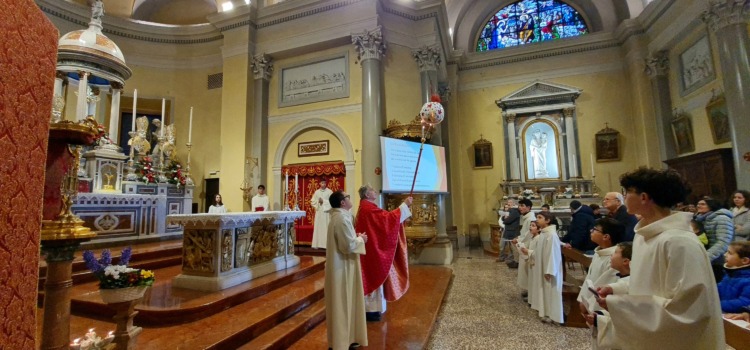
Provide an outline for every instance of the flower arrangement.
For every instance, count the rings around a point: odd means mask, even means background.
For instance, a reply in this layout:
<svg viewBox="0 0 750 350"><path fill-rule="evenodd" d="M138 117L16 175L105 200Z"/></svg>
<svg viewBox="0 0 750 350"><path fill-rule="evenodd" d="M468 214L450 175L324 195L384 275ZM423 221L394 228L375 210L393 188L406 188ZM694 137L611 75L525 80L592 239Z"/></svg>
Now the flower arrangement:
<svg viewBox="0 0 750 350"><path fill-rule="evenodd" d="M107 349L110 344L114 339L114 332L110 331L105 338L99 336L94 332L94 328L90 328L83 338L77 338L70 344L69 349L72 350L94 350Z"/></svg>
<svg viewBox="0 0 750 350"><path fill-rule="evenodd" d="M138 179L146 184L151 183L156 183L156 175L153 169L153 159L149 156L145 156L140 159L136 165L136 174L138 175Z"/></svg>
<svg viewBox="0 0 750 350"><path fill-rule="evenodd" d="M87 267L99 280L100 289L113 289L143 286L150 286L154 283L155 277L153 272L149 270L137 269L127 267L132 253L131 248L127 247L122 252L119 265L112 265L112 257L110 252L107 248L102 253L100 259L96 259L95 255L92 251L86 250L83 255Z"/></svg>
<svg viewBox="0 0 750 350"><path fill-rule="evenodd" d="M177 161L172 161L167 169L168 183L177 185L179 187L185 185L186 179L182 172L181 164Z"/></svg>

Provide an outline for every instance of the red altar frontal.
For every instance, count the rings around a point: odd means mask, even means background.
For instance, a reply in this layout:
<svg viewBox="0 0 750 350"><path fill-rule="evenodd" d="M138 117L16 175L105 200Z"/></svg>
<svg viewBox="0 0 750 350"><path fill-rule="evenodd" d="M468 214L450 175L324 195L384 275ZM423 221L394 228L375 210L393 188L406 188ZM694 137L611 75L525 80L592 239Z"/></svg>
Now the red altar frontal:
<svg viewBox="0 0 750 350"><path fill-rule="evenodd" d="M287 185L290 191L295 188L295 174L298 175L299 197L299 204L300 210L306 212L307 216L295 220L295 224L296 238L293 244L310 245L312 241L313 228L315 217L315 211L310 202L313 195L319 187L320 178L325 177L328 181L328 186L333 192L345 188L345 180L346 170L343 162L338 161L336 162L310 163L286 165L282 167L282 183L285 176L289 173L289 182ZM295 200L291 192L286 204L291 208L294 208Z"/></svg>

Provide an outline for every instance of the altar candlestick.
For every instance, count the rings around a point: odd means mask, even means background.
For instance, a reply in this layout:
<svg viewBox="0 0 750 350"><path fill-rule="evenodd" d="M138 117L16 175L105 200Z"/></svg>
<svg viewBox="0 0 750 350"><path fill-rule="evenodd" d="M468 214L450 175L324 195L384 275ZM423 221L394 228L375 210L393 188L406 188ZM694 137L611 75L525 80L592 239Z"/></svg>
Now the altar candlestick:
<svg viewBox="0 0 750 350"><path fill-rule="evenodd" d="M594 160L592 152L591 154L590 152L591 169L591 173L592 177L595 176L594 167Z"/></svg>
<svg viewBox="0 0 750 350"><path fill-rule="evenodd" d="M298 192L298 173L296 173L295 176L295 192Z"/></svg>
<svg viewBox="0 0 750 350"><path fill-rule="evenodd" d="M192 135L192 130L193 112L193 108L191 105L190 110L189 125L188 142L189 143L191 143Z"/></svg>
<svg viewBox="0 0 750 350"><path fill-rule="evenodd" d="M287 170L286 174L285 187L285 192L288 192L289 188L288 189L289 175Z"/></svg>
<svg viewBox="0 0 750 350"><path fill-rule="evenodd" d="M160 136L159 134L159 136L163 138L164 136L164 130L166 126L165 119L165 100L163 97L162 101L161 118Z"/></svg>
<svg viewBox="0 0 750 350"><path fill-rule="evenodd" d="M131 125L131 131L134 132L136 131L136 120L137 112L136 114L137 100L137 89L134 89L133 104L133 109Z"/></svg>

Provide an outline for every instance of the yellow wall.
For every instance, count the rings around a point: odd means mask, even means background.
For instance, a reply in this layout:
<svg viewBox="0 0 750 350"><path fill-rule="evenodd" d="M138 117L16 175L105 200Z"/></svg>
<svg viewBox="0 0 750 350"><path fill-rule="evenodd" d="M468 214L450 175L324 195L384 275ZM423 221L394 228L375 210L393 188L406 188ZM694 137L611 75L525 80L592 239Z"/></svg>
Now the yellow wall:
<svg viewBox="0 0 750 350"><path fill-rule="evenodd" d="M286 149L283 157L285 164L316 163L335 161L343 161L345 155L341 144L332 133L325 129L313 128L305 131L297 135L290 143ZM321 155L298 157L298 144L303 142L322 141L329 140L329 155Z"/></svg>
<svg viewBox="0 0 750 350"><path fill-rule="evenodd" d="M421 95L421 84L419 68L416 62L411 55L411 49L401 46L393 44L388 47L387 54L383 64L385 97L384 102L385 106L384 111L387 121L396 120L402 122L408 122L414 119L418 115L422 106ZM437 85L434 88L437 93Z"/></svg>

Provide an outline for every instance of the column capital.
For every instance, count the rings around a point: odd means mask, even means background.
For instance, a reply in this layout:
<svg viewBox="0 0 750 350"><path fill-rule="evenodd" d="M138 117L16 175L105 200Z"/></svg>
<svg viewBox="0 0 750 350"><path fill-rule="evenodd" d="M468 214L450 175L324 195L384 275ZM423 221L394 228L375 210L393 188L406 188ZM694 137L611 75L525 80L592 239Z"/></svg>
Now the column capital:
<svg viewBox="0 0 750 350"><path fill-rule="evenodd" d="M352 34L352 42L357 51L357 61L361 62L368 59L373 59L380 60L381 56L385 54L386 46L385 42L383 41L382 30L382 26L378 26L372 30L366 30L362 33L356 34Z"/></svg>
<svg viewBox="0 0 750 350"><path fill-rule="evenodd" d="M429 71L436 71L441 62L441 57L438 48L433 46L424 46L414 50L412 50L412 56L415 60L419 66L420 72Z"/></svg>
<svg viewBox="0 0 750 350"><path fill-rule="evenodd" d="M576 108L574 107L568 107L563 109L563 113L565 118L570 118L573 116L573 112L574 114Z"/></svg>
<svg viewBox="0 0 750 350"><path fill-rule="evenodd" d="M261 79L266 80L270 80L274 67L270 57L264 53L263 53L252 56L251 63L254 79L259 80Z"/></svg>
<svg viewBox="0 0 750 350"><path fill-rule="evenodd" d="M61 79L61 80L66 81L68 77L66 72L60 71L56 71L56 78Z"/></svg>
<svg viewBox="0 0 750 350"><path fill-rule="evenodd" d="M516 118L516 114L514 113L502 112L502 115L503 117L507 123L512 123L514 122Z"/></svg>
<svg viewBox="0 0 750 350"><path fill-rule="evenodd" d="M710 0L708 9L701 15L701 18L713 32L730 25L742 24L746 24L750 23L750 0Z"/></svg>
<svg viewBox="0 0 750 350"><path fill-rule="evenodd" d="M123 84L118 82L112 81L110 81L110 85L112 89L118 90L122 90L124 86Z"/></svg>
<svg viewBox="0 0 750 350"><path fill-rule="evenodd" d="M662 77L667 76L669 71L669 63L668 52L664 51L659 51L652 54L644 60L645 66L644 70L647 75L651 78Z"/></svg>

